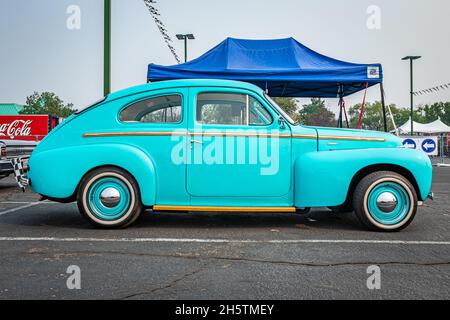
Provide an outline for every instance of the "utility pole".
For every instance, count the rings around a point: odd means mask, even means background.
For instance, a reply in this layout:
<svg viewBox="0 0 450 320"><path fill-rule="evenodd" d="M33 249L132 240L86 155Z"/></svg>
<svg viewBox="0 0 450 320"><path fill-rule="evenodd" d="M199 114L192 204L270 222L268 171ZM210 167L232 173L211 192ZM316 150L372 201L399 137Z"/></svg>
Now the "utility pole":
<svg viewBox="0 0 450 320"><path fill-rule="evenodd" d="M111 0L104 0L104 96L106 96L110 93L111 89Z"/></svg>
<svg viewBox="0 0 450 320"><path fill-rule="evenodd" d="M187 45L187 41L190 40L194 40L195 38L193 34L177 34L176 36L178 40L184 40L184 49L185 57L184 61L186 64L187 60L187 49L188 51Z"/></svg>
<svg viewBox="0 0 450 320"><path fill-rule="evenodd" d="M413 135L414 128L413 124L413 120L414 96L414 90L413 71L413 61L421 58L421 56L407 56L401 59L404 60L409 60L410 62L410 107L411 127L411 135Z"/></svg>

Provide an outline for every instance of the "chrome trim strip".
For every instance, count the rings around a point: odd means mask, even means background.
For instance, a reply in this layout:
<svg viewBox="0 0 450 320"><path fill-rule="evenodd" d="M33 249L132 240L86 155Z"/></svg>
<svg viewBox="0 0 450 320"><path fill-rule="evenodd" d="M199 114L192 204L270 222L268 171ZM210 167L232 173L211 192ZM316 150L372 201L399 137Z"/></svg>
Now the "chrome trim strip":
<svg viewBox="0 0 450 320"><path fill-rule="evenodd" d="M189 132L191 133L183 132L171 131L169 132L110 132L88 133L81 135L85 138L102 137L111 137L134 136L208 136L216 136L239 137L266 137L283 138L306 139L333 140L358 141L385 142L387 140L383 138L360 137L342 136L323 135L318 137L312 134L281 134L259 133L238 133L216 132Z"/></svg>
<svg viewBox="0 0 450 320"><path fill-rule="evenodd" d="M359 137L343 136L340 136L323 135L321 135L323 136L319 136L319 140L337 140L356 141L365 141L380 142L384 142L387 140L383 138Z"/></svg>

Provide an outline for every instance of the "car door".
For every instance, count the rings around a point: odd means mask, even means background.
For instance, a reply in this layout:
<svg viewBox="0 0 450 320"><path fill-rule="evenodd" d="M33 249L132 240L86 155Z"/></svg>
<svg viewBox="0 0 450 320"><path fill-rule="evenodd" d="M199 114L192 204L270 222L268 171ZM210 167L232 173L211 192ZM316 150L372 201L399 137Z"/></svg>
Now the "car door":
<svg viewBox="0 0 450 320"><path fill-rule="evenodd" d="M189 194L194 197L277 197L285 195L291 190L291 131L287 124L279 124L276 112L258 95L250 91L232 88L191 88L189 92L188 139L190 144L187 162L187 171L186 188Z"/></svg>
<svg viewBox="0 0 450 320"><path fill-rule="evenodd" d="M188 88L170 88L172 89L156 90L131 97L120 112L119 121L120 131L128 132L127 142L140 148L146 152L152 160L156 175L156 200L158 204L186 204L190 200L185 188L186 166L183 153L177 151L188 148L186 136L187 124Z"/></svg>

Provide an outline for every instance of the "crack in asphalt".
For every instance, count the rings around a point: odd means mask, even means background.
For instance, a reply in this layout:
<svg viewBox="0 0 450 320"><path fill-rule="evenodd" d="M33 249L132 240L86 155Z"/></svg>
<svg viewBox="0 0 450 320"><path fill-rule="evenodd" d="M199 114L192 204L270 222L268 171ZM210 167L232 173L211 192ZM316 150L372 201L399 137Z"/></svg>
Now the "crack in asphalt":
<svg viewBox="0 0 450 320"><path fill-rule="evenodd" d="M143 253L112 251L82 251L78 252L70 252L70 256L77 255L97 256L102 254L119 255L129 255L134 256L172 258L198 260L212 260L237 261L252 262L273 264L294 266L317 267L328 267L360 265L403 265L426 266L441 266L450 265L450 261L424 262L391 261L366 261L318 263L312 262L300 262L281 260L273 260L259 259L240 257L210 256L206 256L186 254L165 254ZM29 252L27 254L45 254L45 252ZM61 254L60 256L65 256Z"/></svg>
<svg viewBox="0 0 450 320"><path fill-rule="evenodd" d="M138 296L146 295L154 293L158 291L165 290L173 287L187 278L192 276L204 270L207 265L207 263L203 263L201 267L194 270L188 273L186 273L180 277L175 279L171 281L167 284L150 290L138 292L138 293L129 294L129 295L114 299L115 300L124 300L128 299L135 298Z"/></svg>

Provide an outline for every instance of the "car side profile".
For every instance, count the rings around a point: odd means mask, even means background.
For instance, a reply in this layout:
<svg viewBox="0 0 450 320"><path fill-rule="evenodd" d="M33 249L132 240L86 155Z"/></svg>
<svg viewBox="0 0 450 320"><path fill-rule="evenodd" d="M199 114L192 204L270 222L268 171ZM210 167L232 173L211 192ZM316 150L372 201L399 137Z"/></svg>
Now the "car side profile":
<svg viewBox="0 0 450 320"><path fill-rule="evenodd" d="M111 94L102 101L73 115L51 132L37 147L29 160L28 180L32 190L53 201L64 202L77 201L81 214L96 226L106 228L126 227L133 223L146 208L156 211L287 212L304 212L313 207L329 207L338 212L354 211L363 224L372 230L385 231L400 231L412 222L419 204L430 196L432 168L429 158L423 152L404 148L396 136L382 132L299 126L261 89L248 83L223 80L173 80L142 85Z"/></svg>

